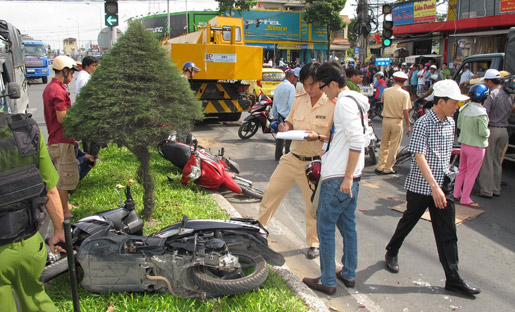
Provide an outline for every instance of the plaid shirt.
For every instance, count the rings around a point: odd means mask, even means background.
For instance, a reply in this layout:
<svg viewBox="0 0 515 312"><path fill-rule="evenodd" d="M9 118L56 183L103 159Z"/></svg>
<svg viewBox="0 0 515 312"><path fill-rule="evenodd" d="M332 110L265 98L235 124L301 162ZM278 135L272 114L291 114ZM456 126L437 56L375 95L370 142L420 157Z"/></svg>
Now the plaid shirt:
<svg viewBox="0 0 515 312"><path fill-rule="evenodd" d="M442 187L445 175L449 172L449 164L453 145L455 124L453 119L449 116L442 122L432 109L429 113L423 116L415 123L409 145L408 149L412 154L411 168L404 185L405 189L415 193L426 195L432 195L431 188L427 181L424 179L415 159L415 153L424 154L433 175L438 184Z"/></svg>

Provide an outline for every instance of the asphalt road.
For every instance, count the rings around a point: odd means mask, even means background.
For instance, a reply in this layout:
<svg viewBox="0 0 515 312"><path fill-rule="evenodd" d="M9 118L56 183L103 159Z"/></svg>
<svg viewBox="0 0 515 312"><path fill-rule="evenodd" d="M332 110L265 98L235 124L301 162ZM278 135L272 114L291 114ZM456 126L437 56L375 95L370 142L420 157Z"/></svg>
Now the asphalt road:
<svg viewBox="0 0 515 312"><path fill-rule="evenodd" d="M384 269L384 248L393 233L401 214L390 208L404 203L405 191L401 188L410 164L399 166L397 175L378 176L373 173L374 166L366 166L360 186L358 210L356 214L358 234L359 262L355 289L346 289L341 283L336 294L330 297L318 292L332 311L515 311L515 207L513 203L515 187L515 163L505 165L503 180L509 184L503 190L501 196L490 200L477 198L485 213L458 226L460 269L462 277L469 283L482 289L482 293L473 300L447 291L443 288L445 280L443 270L439 262L430 222L421 220L406 240L399 254L400 274L392 274ZM194 134L202 140L201 144L215 152L223 146L227 156L239 163L242 171L241 176L251 180L264 189L277 163L274 159L274 141L271 135L258 132L255 136L246 141L240 140L237 134L239 122L222 123L214 122L205 122L196 126ZM304 208L299 188L295 186L288 194L269 225L271 246L284 255L290 268L301 279L306 276L313 277L320 275L318 260L306 260L305 255L307 248L305 241ZM30 111L47 136L43 115L42 94L45 84L30 84ZM259 201L224 192L226 197L243 216L257 217ZM341 265L342 244L341 237L337 233L337 268ZM380 121L374 121L376 131L380 136ZM74 80L69 86L74 99Z"/></svg>

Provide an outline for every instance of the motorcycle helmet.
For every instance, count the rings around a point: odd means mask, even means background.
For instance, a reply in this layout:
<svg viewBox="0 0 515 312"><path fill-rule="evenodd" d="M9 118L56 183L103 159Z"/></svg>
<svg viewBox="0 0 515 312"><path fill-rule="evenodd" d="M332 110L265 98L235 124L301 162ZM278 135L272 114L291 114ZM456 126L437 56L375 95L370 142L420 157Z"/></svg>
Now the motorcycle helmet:
<svg viewBox="0 0 515 312"><path fill-rule="evenodd" d="M200 67L199 69L193 62L189 61L189 62L184 63L183 68L182 67L183 72L189 70L200 71Z"/></svg>
<svg viewBox="0 0 515 312"><path fill-rule="evenodd" d="M489 94L489 90L488 87L484 84L477 84L472 86L469 90L468 94L470 98L471 101L479 103L483 103L483 101L487 98Z"/></svg>
<svg viewBox="0 0 515 312"><path fill-rule="evenodd" d="M69 57L64 55L61 55L56 57L53 61L52 66L54 70L63 70L64 68L68 68L77 71L79 70L77 66L77 65L76 61Z"/></svg>
<svg viewBox="0 0 515 312"><path fill-rule="evenodd" d="M309 181L316 185L318 184L320 178L321 172L321 160L314 160L312 161L306 165L305 169L306 175Z"/></svg>

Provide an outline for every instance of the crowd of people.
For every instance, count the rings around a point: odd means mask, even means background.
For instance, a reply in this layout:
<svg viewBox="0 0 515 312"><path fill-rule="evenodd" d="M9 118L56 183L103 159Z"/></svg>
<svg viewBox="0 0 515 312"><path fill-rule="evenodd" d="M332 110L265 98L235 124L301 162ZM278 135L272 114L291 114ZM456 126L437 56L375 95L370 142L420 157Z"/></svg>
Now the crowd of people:
<svg viewBox="0 0 515 312"><path fill-rule="evenodd" d="M501 74L495 69L488 70L479 84L472 85L468 96L462 95L459 84L450 79L451 73L444 62L441 67L427 63L409 67L404 63L399 68L391 67L384 73L371 64L363 71L353 67L344 68L335 61L321 64L309 63L300 69L300 81L308 93L297 96L294 100L282 98L274 99L274 105L284 112L289 108L290 113L279 126L279 131L302 129L310 133L304 141L293 141L291 151L283 155L267 186L258 217L262 224L267 225L290 187L296 182L301 188L306 208L306 239L308 246L307 258L312 259L320 256L321 277L302 279L308 287L331 295L336 292L336 279L341 280L346 287L354 287L357 264L357 242L355 218L361 173L364 167L364 132L363 113L369 110L369 99L362 94L359 86L373 82L377 87L375 100L384 103L381 142L378 162L374 172L378 174L395 174L394 164L403 134L411 134L408 150L412 155L412 165L405 182L407 208L386 247L385 262L386 269L393 273L399 272L398 254L404 240L428 208L431 216L439 257L446 277L445 289L469 295L479 294L480 290L463 281L458 271L458 253L455 220L455 201L474 208L480 206L469 198L479 172L479 196L487 198L500 195L501 185L502 156L508 141L507 120L515 109L512 98L501 87ZM429 92L433 107L412 126L409 119L413 98ZM449 163L456 134L455 116L459 102L466 102L458 115L457 128L461 130L457 139L462 146L459 170L455 182ZM317 159L322 159L320 181L311 191L303 169ZM343 238L342 269L337 271L335 264L335 230L337 226ZM293 73L288 74L284 84L290 87ZM474 76L466 75L462 77L463 83L469 83ZM318 111L325 107L324 114Z"/></svg>

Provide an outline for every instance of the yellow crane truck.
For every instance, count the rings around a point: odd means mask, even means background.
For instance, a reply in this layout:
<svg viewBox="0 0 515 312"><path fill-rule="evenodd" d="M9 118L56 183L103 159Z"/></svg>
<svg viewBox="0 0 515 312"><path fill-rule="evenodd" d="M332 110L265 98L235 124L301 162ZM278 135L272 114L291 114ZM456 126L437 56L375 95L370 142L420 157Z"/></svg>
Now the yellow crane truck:
<svg viewBox="0 0 515 312"><path fill-rule="evenodd" d="M246 46L244 41L243 20L239 18L216 16L209 21L206 26L195 32L162 41L163 47L170 51L170 56L178 68L182 68L183 64L189 61L193 62L201 69L190 82L191 87L202 102L204 113L206 117L218 116L220 120L234 121L239 119L242 112L248 110L253 104L256 97L248 93L249 85L247 81L260 80L262 73L262 47Z"/></svg>

